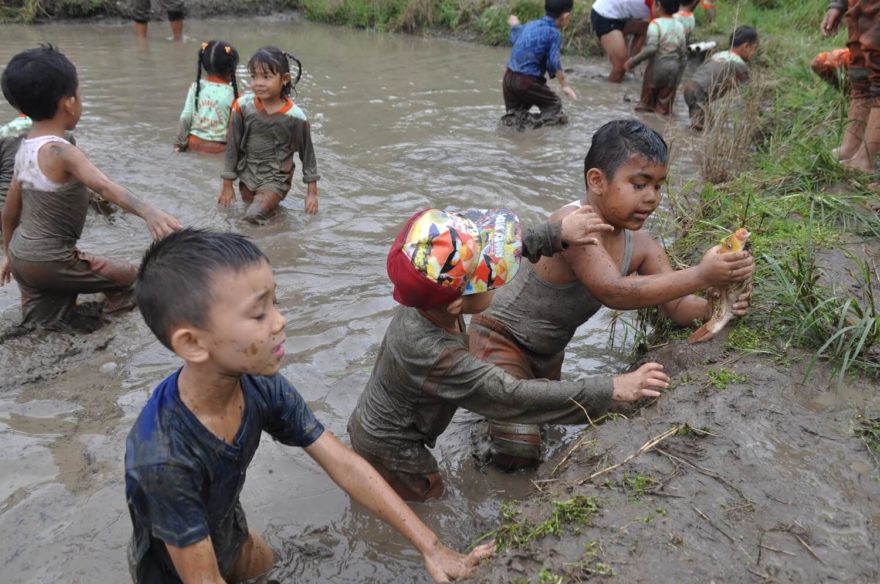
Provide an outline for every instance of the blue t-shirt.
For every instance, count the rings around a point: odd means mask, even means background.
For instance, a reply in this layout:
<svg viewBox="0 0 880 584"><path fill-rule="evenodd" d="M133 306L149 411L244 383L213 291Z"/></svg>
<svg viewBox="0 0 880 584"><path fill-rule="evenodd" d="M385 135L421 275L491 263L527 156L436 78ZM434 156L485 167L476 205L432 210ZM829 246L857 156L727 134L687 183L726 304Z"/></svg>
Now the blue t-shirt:
<svg viewBox="0 0 880 584"><path fill-rule="evenodd" d="M551 78L555 77L557 71L561 69L560 54L562 36L553 18L546 16L544 18L521 25L514 26L511 30L509 38L513 46L507 66L509 70L536 77L543 77L546 71Z"/></svg>
<svg viewBox="0 0 880 584"><path fill-rule="evenodd" d="M285 445L307 447L320 437L324 429L298 392L279 374L269 377L244 375L241 379L244 401L241 423L232 445L222 441L203 425L181 400L178 389L179 370L165 379L154 391L127 437L125 460L126 497L133 525L132 560L142 573L142 562L154 562L168 554L162 549L150 554L151 538L178 547L188 546L210 536L222 571L230 568L247 533L241 529L244 519L238 500L248 467L258 446L263 430Z"/></svg>

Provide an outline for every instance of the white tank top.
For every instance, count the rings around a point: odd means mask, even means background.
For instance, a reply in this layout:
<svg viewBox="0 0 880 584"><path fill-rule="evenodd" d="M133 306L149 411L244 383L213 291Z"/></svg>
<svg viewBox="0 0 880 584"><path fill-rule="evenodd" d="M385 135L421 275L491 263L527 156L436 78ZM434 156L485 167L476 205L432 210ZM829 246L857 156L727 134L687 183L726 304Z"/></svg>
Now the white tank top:
<svg viewBox="0 0 880 584"><path fill-rule="evenodd" d="M71 144L66 139L52 135L48 135L30 139L23 139L15 158L15 178L25 188L49 192L53 192L64 186L64 183L58 183L51 180L44 174L39 165L38 154L42 147L50 143L56 143Z"/></svg>
<svg viewBox="0 0 880 584"><path fill-rule="evenodd" d="M632 19L649 20L651 15L651 7L654 0L596 0L592 7L598 14L606 18L620 20Z"/></svg>

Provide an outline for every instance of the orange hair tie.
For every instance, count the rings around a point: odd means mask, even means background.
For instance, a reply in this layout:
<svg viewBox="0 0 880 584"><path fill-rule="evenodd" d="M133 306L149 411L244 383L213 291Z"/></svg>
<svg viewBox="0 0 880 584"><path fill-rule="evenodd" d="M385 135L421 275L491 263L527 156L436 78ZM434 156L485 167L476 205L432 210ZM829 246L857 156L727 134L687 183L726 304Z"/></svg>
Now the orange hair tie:
<svg viewBox="0 0 880 584"><path fill-rule="evenodd" d="M227 45L228 46L224 47L227 54L231 54L232 50L232 47Z"/></svg>
<svg viewBox="0 0 880 584"><path fill-rule="evenodd" d="M207 42L203 42L201 45L201 49L203 50L207 49L209 43Z"/></svg>

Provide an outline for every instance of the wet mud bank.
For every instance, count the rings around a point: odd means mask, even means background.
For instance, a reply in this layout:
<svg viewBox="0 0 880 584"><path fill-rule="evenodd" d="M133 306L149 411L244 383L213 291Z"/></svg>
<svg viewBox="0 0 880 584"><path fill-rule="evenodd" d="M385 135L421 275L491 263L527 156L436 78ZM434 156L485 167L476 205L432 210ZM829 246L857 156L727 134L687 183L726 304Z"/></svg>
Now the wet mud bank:
<svg viewBox="0 0 880 584"><path fill-rule="evenodd" d="M535 482L539 494L503 518L496 536L506 544L514 534L520 538L477 576L479 582L582 582L601 575L618 582L875 582L880 580L880 472L876 458L857 433L857 420L880 413L880 401L874 387L858 382L836 386L829 368L819 365L802 384L810 354L792 354L782 363L761 356L726 353L722 338L700 347L677 340L645 357L665 363L675 385L663 397L627 418L617 417L587 429L572 446L544 465ZM522 537L522 533L541 533L547 522L559 524L559 536ZM574 502L589 513L558 513Z"/></svg>

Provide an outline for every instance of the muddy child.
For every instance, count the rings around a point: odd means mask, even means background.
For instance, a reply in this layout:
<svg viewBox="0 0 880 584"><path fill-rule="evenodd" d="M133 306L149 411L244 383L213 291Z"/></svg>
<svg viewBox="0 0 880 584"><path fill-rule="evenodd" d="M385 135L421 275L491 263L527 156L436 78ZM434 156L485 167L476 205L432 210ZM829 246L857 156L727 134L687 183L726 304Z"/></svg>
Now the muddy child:
<svg viewBox="0 0 880 584"><path fill-rule="evenodd" d="M233 104L239 94L235 75L239 60L238 52L230 45L224 41L212 40L201 44L197 59L197 77L195 82L190 86L180 118L175 150L180 151L215 153L224 152L226 148L227 128Z"/></svg>
<svg viewBox="0 0 880 584"><path fill-rule="evenodd" d="M696 20L694 15L694 11L701 0L686 0L681 2L679 10L675 13L674 17L684 27L687 38L689 38L696 25Z"/></svg>
<svg viewBox="0 0 880 584"><path fill-rule="evenodd" d="M598 38L611 63L611 70L608 77L609 82L620 83L625 75L625 62L640 51L645 41L647 27L653 16L653 7L655 0L596 0L592 5L590 14L592 29Z"/></svg>
<svg viewBox="0 0 880 584"><path fill-rule="evenodd" d="M740 26L730 35L730 50L719 52L713 55L694 72L691 78L682 84L684 98L689 110L691 128L700 131L705 127L706 109L710 102L719 99L731 89L749 80L749 69L748 64L759 48L758 34L751 26Z"/></svg>
<svg viewBox="0 0 880 584"><path fill-rule="evenodd" d="M546 74L558 80L562 92L570 99L576 99L576 94L568 84L560 62L562 35L560 31L570 20L573 0L545 0L545 18L522 25L514 14L507 19L511 29L509 38L513 46L502 84L506 113L502 120L506 125L516 125L521 128L528 124L538 126L567 123L567 119L562 112L561 98L547 86ZM538 107L541 113L533 120L528 111L534 106Z"/></svg>
<svg viewBox="0 0 880 584"><path fill-rule="evenodd" d="M185 11L185 0L158 0L158 6L166 12L173 38L174 41L183 41L183 34ZM146 39L148 29L148 25L152 15L151 10L151 0L133 0L131 11L133 21L132 26L135 36L139 39Z"/></svg>
<svg viewBox="0 0 880 584"><path fill-rule="evenodd" d="M488 306L494 290L515 278L521 256L534 259L570 248L566 243L593 243L597 233L607 229L586 206L557 221L523 231L515 214L500 210L456 214L430 209L414 214L400 232L388 254L387 267L398 304L381 345L372 374L347 425L353 449L369 461L404 499L421 501L440 496L445 491L436 460L430 450L459 407L511 423L586 423L583 408L599 416L614 400L632 401L647 396L656 396L669 382L659 363L649 363L632 373L612 377L603 375L571 381L523 380L469 353L463 315L480 313Z"/></svg>
<svg viewBox="0 0 880 584"><path fill-rule="evenodd" d="M294 166L293 157L296 152L302 164L303 181L307 186L305 205L306 214L318 213L318 175L309 122L301 109L293 103L291 95L302 74L302 64L292 55L274 47L265 47L258 50L248 63L253 94L244 95L234 103L230 122L222 187L218 203L225 208L235 201L234 181L238 178L241 197L248 204L244 219L258 224L273 215L291 188ZM290 61L297 65L296 78L291 78Z"/></svg>
<svg viewBox="0 0 880 584"><path fill-rule="evenodd" d="M672 111L677 88L687 62L687 32L683 24L675 17L680 5L679 0L659 0L655 5L656 17L650 23L647 30L646 41L641 51L625 63L625 70L629 71L642 62L648 61L644 76L640 101L635 108L637 112L653 112L663 115L669 115Z"/></svg>
<svg viewBox="0 0 880 584"><path fill-rule="evenodd" d="M275 555L261 535L249 527L239 497L248 467L265 432L284 445L302 447L350 496L405 536L418 549L432 578L444 582L466 577L479 560L492 554L492 544L481 546L464 556L443 545L365 460L338 441L316 418L298 391L278 372L283 358L286 320L276 307L274 278L268 259L256 246L241 235L183 229L153 244L143 258L137 281L137 300L144 319L158 339L181 358L184 364L156 387L127 437L125 460L125 491L134 530L128 553L134 583L235 583L259 577L272 567Z"/></svg>
<svg viewBox="0 0 880 584"><path fill-rule="evenodd" d="M24 323L51 326L64 322L74 309L78 294L103 292L107 298L102 310L108 313L134 307L133 287L136 271L132 264L117 259L102 257L80 251L77 247L89 205L90 189L106 200L143 219L155 239L181 227L176 219L153 206L136 198L97 169L78 148L64 138L65 133L73 130L80 119L82 107L76 68L66 57L49 45L17 54L12 58L2 75L2 91L9 102L33 121L32 129L21 142L15 160L14 176L8 193L3 216L3 261L0 270L0 285L6 284L13 276L19 285Z"/></svg>
<svg viewBox="0 0 880 584"><path fill-rule="evenodd" d="M714 248L705 254L698 266L674 271L661 245L641 228L658 206L667 174L668 148L661 135L636 120L623 120L606 123L595 134L584 164L586 191L583 201L562 207L550 216L550 222L563 221L582 204L589 204L612 231L596 233L600 245L572 247L555 256L530 258L516 278L498 291L486 311L473 317L470 327L470 349L476 357L503 368L512 377L523 380L559 380L566 349L577 328L591 318L603 305L620 311L657 306L678 325L689 326L710 316L709 302L693 293L748 278L755 268L748 252L721 254ZM509 420L490 417L490 435L495 449L494 461L499 467L512 469L535 465L541 457L541 439L539 426L511 425ZM543 394L527 395L541 388L529 385L518 400L539 400ZM744 294L734 306L737 315L745 314L749 302Z"/></svg>

